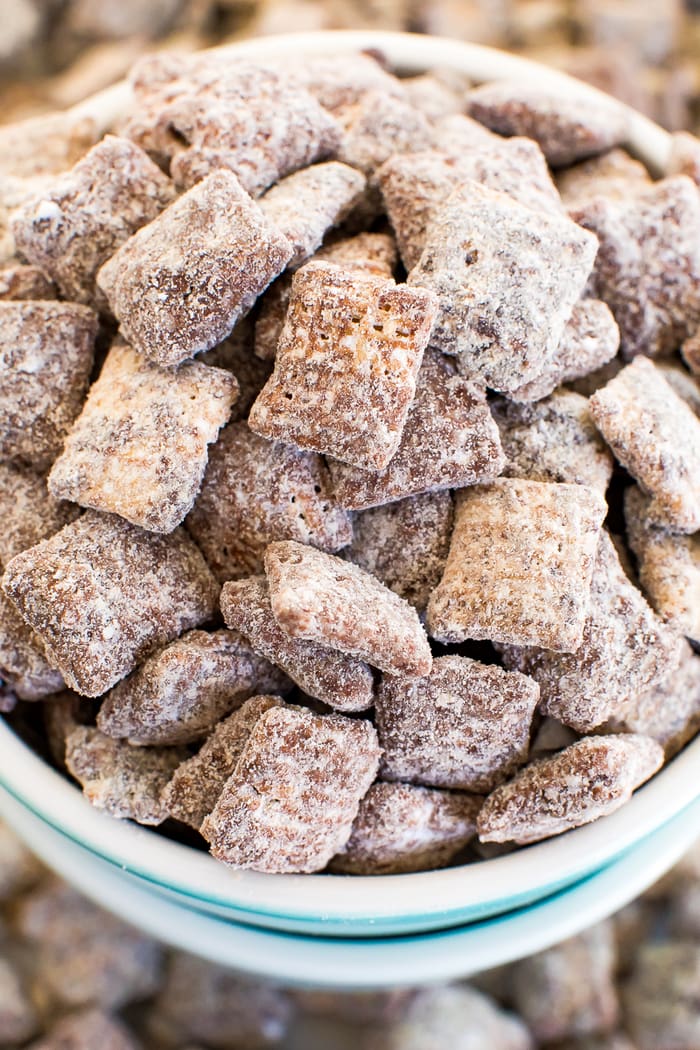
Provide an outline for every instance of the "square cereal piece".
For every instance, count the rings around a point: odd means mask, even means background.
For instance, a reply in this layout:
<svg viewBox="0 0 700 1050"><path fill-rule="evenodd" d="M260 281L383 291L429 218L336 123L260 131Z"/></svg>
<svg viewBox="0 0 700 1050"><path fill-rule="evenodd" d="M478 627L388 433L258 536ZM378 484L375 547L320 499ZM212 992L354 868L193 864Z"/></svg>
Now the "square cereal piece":
<svg viewBox="0 0 700 1050"><path fill-rule="evenodd" d="M118 1018L96 1008L87 1008L68 1014L55 1021L41 1038L32 1045L32 1050L62 1050L67 1047L71 1050L93 1050L96 1046L103 1050L139 1050L139 1045L125 1024Z"/></svg>
<svg viewBox="0 0 700 1050"><path fill-rule="evenodd" d="M430 147L432 140L432 128L423 113L406 100L380 91L369 91L356 102L340 111L339 118L343 128L337 155L339 160L361 170L370 176L392 155L412 152Z"/></svg>
<svg viewBox="0 0 700 1050"><path fill-rule="evenodd" d="M436 869L447 866L456 854L462 850L476 833L476 816L483 800L477 797L397 783L374 783L362 801L350 837L343 850L332 859L329 870L335 873L363 875L398 874Z"/></svg>
<svg viewBox="0 0 700 1050"><path fill-rule="evenodd" d="M125 739L133 745L171 745L189 743L203 737L222 719L253 694L290 690L292 684L284 673L256 654L237 632L220 630L210 633L195 629L151 655L135 672L112 689L103 700L97 719L98 729L114 739Z"/></svg>
<svg viewBox="0 0 700 1050"><path fill-rule="evenodd" d="M262 571L264 550L274 540L293 539L334 553L352 540L352 528L349 516L334 502L330 477L322 457L281 442L271 442L252 432L244 422L229 424L213 448L201 491L186 521L186 527L203 552L214 575L222 582Z"/></svg>
<svg viewBox="0 0 700 1050"><path fill-rule="evenodd" d="M94 119L88 116L81 116L70 110L63 112L50 113L3 125L0 129L0 174L10 174L25 179L64 171L74 165L87 151L99 136L99 130Z"/></svg>
<svg viewBox="0 0 700 1050"><path fill-rule="evenodd" d="M61 449L65 436L81 409L93 364L94 344L97 328L97 316L88 308L70 303L38 302L0 302L0 458L19 458L31 463L39 470L47 469Z"/></svg>
<svg viewBox="0 0 700 1050"><path fill-rule="evenodd" d="M517 769L527 758L533 717L539 698L539 687L523 674L517 674L461 656L450 655L435 658L430 676L411 682L393 677L385 677L380 685L376 707L376 722L381 746L384 750L380 773L385 780L410 782L429 786L487 793Z"/></svg>
<svg viewBox="0 0 700 1050"><path fill-rule="evenodd" d="M211 813L229 778L233 773L247 741L258 719L271 708L285 706L280 697L268 695L256 695L247 700L235 711L216 725L196 755L184 761L176 770L164 793L163 800L171 817L198 830L207 816Z"/></svg>
<svg viewBox="0 0 700 1050"><path fill-rule="evenodd" d="M432 658L429 644L414 608L370 574L354 564L293 541L270 543L264 558L272 611L281 628L292 637L314 642L360 658L389 674L420 676L430 673Z"/></svg>
<svg viewBox="0 0 700 1050"><path fill-rule="evenodd" d="M679 633L700 643L700 534L688 535L673 534L648 522L650 500L635 486L631 486L625 492L625 516L628 542L637 560L640 584L650 603L661 618Z"/></svg>
<svg viewBox="0 0 700 1050"><path fill-rule="evenodd" d="M310 872L322 870L348 839L361 800L376 776L380 753L376 732L369 722L336 715L320 716L300 708L272 707L255 724L237 764L211 814L205 820L201 828L214 856L232 866L267 872Z"/></svg>
<svg viewBox="0 0 700 1050"><path fill-rule="evenodd" d="M415 391L416 378L436 313L436 299L431 292L406 287L376 276L323 263L310 263L295 274L286 322L279 343L273 374L250 411L249 427L265 437L287 441L367 469L381 470L396 452Z"/></svg>
<svg viewBox="0 0 700 1050"><path fill-rule="evenodd" d="M496 789L486 800L477 818L479 838L485 842L514 842L524 846L591 822L614 811L629 800L633 791L652 776L663 764L663 751L656 742L645 736L631 734L583 738L559 753L528 765L510 781Z"/></svg>
<svg viewBox="0 0 700 1050"><path fill-rule="evenodd" d="M271 226L231 172L218 171L202 181L124 243L98 273L97 283L105 295L126 339L139 351L161 366L174 366L220 343L268 285L285 268L293 250L281 233Z"/></svg>
<svg viewBox="0 0 700 1050"><path fill-rule="evenodd" d="M587 399L573 392L563 390L555 392L545 399L532 404L519 404L502 399L492 402L491 409L499 428L506 461L504 476L524 478L535 481L583 484L597 490L604 495L613 473L613 458L595 426L589 412Z"/></svg>
<svg viewBox="0 0 700 1050"><path fill-rule="evenodd" d="M182 529L165 537L149 534L117 517L89 511L61 531L10 560L1 585L44 644L48 660L60 670L67 684L82 695L98 697L132 670L155 649L213 616L219 590L200 552Z"/></svg>
<svg viewBox="0 0 700 1050"><path fill-rule="evenodd" d="M607 96L556 88L522 79L505 79L488 83L472 90L467 97L467 112L492 130L507 136L519 135L536 140L552 167L561 167L603 152L624 142L629 131L629 120L624 106Z"/></svg>
<svg viewBox="0 0 700 1050"><path fill-rule="evenodd" d="M320 246L327 231L341 222L359 200L365 188L366 182L364 175L353 167L333 160L302 169L288 176L265 193L258 201L261 210L271 225L282 232L293 248L293 254L287 266L297 267L309 258Z"/></svg>
<svg viewBox="0 0 700 1050"><path fill-rule="evenodd" d="M308 90L324 108L332 112L343 109L358 102L371 91L401 99L406 97L404 83L395 77L384 68L378 56L365 52L328 55L306 55L301 58L290 57L286 65L286 71L293 81Z"/></svg>
<svg viewBox="0 0 700 1050"><path fill-rule="evenodd" d="M650 522L683 533L692 533L700 529L700 421L687 404L677 395L652 362L644 357L639 357L593 395L589 402L592 418L616 457L652 499L646 512Z"/></svg>
<svg viewBox="0 0 700 1050"><path fill-rule="evenodd" d="M507 478L457 493L456 518L445 573L428 604L427 621L429 634L440 642L461 642L467 638L514 644L536 644L561 652L575 652L582 639L597 543L607 508L603 496L589 486L551 483Z"/></svg>
<svg viewBox="0 0 700 1050"><path fill-rule="evenodd" d="M646 167L623 149L615 148L603 154L583 161L571 167L559 170L556 176L556 183L563 201L568 208L576 208L586 201L601 196L614 199L625 200L635 193L648 189L652 184L652 179Z"/></svg>
<svg viewBox="0 0 700 1050"><path fill-rule="evenodd" d="M695 376L689 374L686 368L676 360L660 360L655 362L657 369L676 393L687 403L696 416L700 416L700 384ZM615 375L622 370L622 362L619 368L613 374ZM609 378L614 378L612 374Z"/></svg>
<svg viewBox="0 0 700 1050"><path fill-rule="evenodd" d="M230 371L238 382L239 393L232 409L230 420L234 421L247 419L250 408L271 374L272 365L256 357L254 351L255 325L251 316L247 315L235 327L230 336L212 349L203 353L199 358L200 363Z"/></svg>
<svg viewBox="0 0 700 1050"><path fill-rule="evenodd" d="M422 256L408 277L409 286L429 288L437 295L440 307L430 343L444 352L460 355L468 372L500 392L513 391L537 375L559 345L574 306L583 291L597 251L597 239L560 214L536 212L512 199L468 180L449 197L430 223Z"/></svg>
<svg viewBox="0 0 700 1050"><path fill-rule="evenodd" d="M207 466L208 448L227 421L239 388L231 373L196 362L186 362L175 373L159 369L125 343L113 344L81 412L66 438L64 449L52 467L48 481L49 490L56 499L69 499L85 507L116 514L141 527L155 532L169 533L182 521L193 505Z"/></svg>
<svg viewBox="0 0 700 1050"><path fill-rule="evenodd" d="M639 354L653 357L670 355L686 337L693 334L700 324L700 197L697 186L685 175L665 179L640 192L616 200L599 197L586 201L571 213L576 221L596 234L600 242L594 273L596 294L608 303L620 328L622 353L628 360Z"/></svg>
<svg viewBox="0 0 700 1050"><path fill-rule="evenodd" d="M49 494L44 476L23 465L10 462L0 462L0 518L3 528L0 532L0 569L4 567L12 557L55 533L79 515L79 509L66 502L57 501Z"/></svg>
<svg viewBox="0 0 700 1050"><path fill-rule="evenodd" d="M457 374L452 361L436 351L427 349L417 379L415 396L411 405L398 449L386 467L379 471L363 470L335 460L329 460L335 496L340 505L349 509L363 509L424 492L461 487L491 480L502 472L504 460L497 427L492 417L484 388Z"/></svg>
<svg viewBox="0 0 700 1050"><path fill-rule="evenodd" d="M81 785L88 801L98 809L105 810L116 818L132 820L148 825L159 825L167 818L168 813L161 797L174 772L187 755L185 750L177 748L134 747L124 742L114 740L93 727L79 726L68 736L66 743L66 763L68 770Z"/></svg>
<svg viewBox="0 0 700 1050"><path fill-rule="evenodd" d="M264 575L224 584L221 594L221 610L227 626L240 632L249 642L254 651L265 657L281 669L309 696L341 711L362 711L374 704L374 679L370 668L360 660L323 646L289 636L279 625L272 612L267 582Z"/></svg>
<svg viewBox="0 0 700 1050"><path fill-rule="evenodd" d="M6 596L0 593L0 677L18 698L27 701L34 701L59 692L65 687L61 674L47 662L44 647L41 640L22 618L13 604Z"/></svg>
<svg viewBox="0 0 700 1050"><path fill-rule="evenodd" d="M420 612L424 611L431 593L441 579L448 552L453 523L453 503L449 492L426 493L358 513L353 520L353 541L344 551L344 556L375 576L386 586L411 603Z"/></svg>
<svg viewBox="0 0 700 1050"><path fill-rule="evenodd" d="M640 593L627 577L609 535L603 531L597 551L582 642L574 653L563 654L535 648L503 648L504 665L532 676L540 685L542 711L580 732L587 733L612 717L620 714L640 693L656 684L679 662L677 637L657 618Z"/></svg>
<svg viewBox="0 0 700 1050"><path fill-rule="evenodd" d="M95 298L95 277L102 264L139 228L154 219L175 197L172 183L139 147L127 140L108 135L88 152L71 170L60 176L38 196L23 206L14 216L12 227L17 247L22 256L37 266L56 283L63 297L90 305Z"/></svg>
<svg viewBox="0 0 700 1050"><path fill-rule="evenodd" d="M36 266L11 263L0 268L0 300L18 301L29 300L52 300L56 298L56 290L52 282Z"/></svg>
<svg viewBox="0 0 700 1050"><path fill-rule="evenodd" d="M620 343L620 333L612 313L606 304L597 299L582 299L574 308L564 330L560 343L537 377L510 393L512 400L526 402L537 401L549 395L561 384L577 380L601 368L616 357Z"/></svg>

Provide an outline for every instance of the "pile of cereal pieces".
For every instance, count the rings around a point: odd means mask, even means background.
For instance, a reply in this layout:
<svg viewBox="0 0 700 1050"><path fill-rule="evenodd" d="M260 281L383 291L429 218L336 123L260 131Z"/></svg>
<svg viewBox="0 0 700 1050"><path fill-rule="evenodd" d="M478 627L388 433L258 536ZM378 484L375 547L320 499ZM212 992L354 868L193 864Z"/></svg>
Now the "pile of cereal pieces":
<svg viewBox="0 0 700 1050"><path fill-rule="evenodd" d="M694 736L700 719L700 419L700 142L676 136L666 177L657 182L626 150L627 112L611 100L585 104L521 82L472 86L440 72L399 80L368 54L297 60L275 69L222 55L159 55L142 60L133 72L133 109L67 171L42 171L35 122L12 130L25 193L8 220L15 255L2 268L0 410L1 706L35 734L40 700L47 748L96 807L205 845L228 865L266 872L398 873L462 863L552 836L612 812ZM57 116L46 150L48 169L71 155Z"/></svg>

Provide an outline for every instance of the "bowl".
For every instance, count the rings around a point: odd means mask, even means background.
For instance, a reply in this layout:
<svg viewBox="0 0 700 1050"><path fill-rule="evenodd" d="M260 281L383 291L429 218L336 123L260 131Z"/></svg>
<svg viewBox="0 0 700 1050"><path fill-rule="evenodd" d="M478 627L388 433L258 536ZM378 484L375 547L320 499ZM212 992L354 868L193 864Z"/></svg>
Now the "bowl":
<svg viewBox="0 0 700 1050"><path fill-rule="evenodd" d="M372 938L413 935L482 921L544 900L611 864L646 839L658 862L674 860L672 837L650 838L700 796L700 738L690 744L619 811L594 823L513 853L469 865L418 874L376 877L267 875L229 870L205 854L138 827L117 821L92 809L76 788L37 757L0 720L0 784L8 800L61 835L65 841L85 849L136 890L158 896L166 903L184 905L192 913L242 922L255 927L315 936ZM465 74L476 82L513 75L544 83L585 99L601 96L599 91L536 63L489 48L419 35L373 32L333 32L264 38L228 46L231 57L273 57L294 49L295 54L330 54L368 48L381 49L399 72L418 73L438 66ZM630 110L630 148L656 172L664 171L670 147L670 135L641 115ZM105 128L128 105L129 89L122 83L79 105L75 111L94 118Z"/></svg>

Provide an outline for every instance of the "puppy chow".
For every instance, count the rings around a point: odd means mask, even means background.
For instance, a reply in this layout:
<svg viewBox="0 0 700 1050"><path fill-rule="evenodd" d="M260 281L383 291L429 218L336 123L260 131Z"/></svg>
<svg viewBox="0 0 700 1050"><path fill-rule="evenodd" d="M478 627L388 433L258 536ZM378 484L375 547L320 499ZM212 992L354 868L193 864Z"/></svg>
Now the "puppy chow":
<svg viewBox="0 0 700 1050"><path fill-rule="evenodd" d="M700 951L697 944L692 942L687 936L680 940L650 941L641 945L635 955L631 972L622 986L622 1001L626 1023L637 1047L641 1050L658 1050L662 1047L689 1048L700 1039L700 1014L698 1010L696 991L700 973Z"/></svg>
<svg viewBox="0 0 700 1050"><path fill-rule="evenodd" d="M700 139L686 131L677 131L672 134L671 143L671 148L666 171L666 175L685 174L700 186Z"/></svg>
<svg viewBox="0 0 700 1050"><path fill-rule="evenodd" d="M9 958L0 957L0 1039L5 1046L12 1046L23 1043L37 1034L40 1024L38 1013L20 972L12 963Z"/></svg>
<svg viewBox="0 0 700 1050"><path fill-rule="evenodd" d="M565 205L569 208L576 208L586 201L600 196L618 200L626 200L635 193L644 191L651 186L652 180L647 168L623 149L615 148L598 156L590 158L568 168L560 169L556 175L556 184Z"/></svg>
<svg viewBox="0 0 700 1050"><path fill-rule="evenodd" d="M365 93L360 100L344 109L340 115L340 121L343 127L338 153L339 160L361 170L370 176L392 155L412 152L430 147L432 140L432 130L427 119L421 111L403 99L376 90Z"/></svg>
<svg viewBox="0 0 700 1050"><path fill-rule="evenodd" d="M12 557L56 532L79 515L79 509L69 503L56 500L49 494L44 476L19 463L0 462L0 515L3 525L0 535L0 567L4 567Z"/></svg>
<svg viewBox="0 0 700 1050"><path fill-rule="evenodd" d="M16 263L11 263L0 268L0 300L20 301L25 300L52 300L56 298L56 290L53 284L42 272L38 267Z"/></svg>
<svg viewBox="0 0 700 1050"><path fill-rule="evenodd" d="M332 112L341 111L359 102L371 91L394 97L398 100L405 97L404 84L386 71L375 57L366 53L304 56L300 61L289 64L288 71L293 80L311 93L325 109Z"/></svg>
<svg viewBox="0 0 700 1050"><path fill-rule="evenodd" d="M30 1050L93 1050L98 1047L102 1050L140 1050L140 1044L127 1027L120 1019L96 1008L87 1009L69 1013L57 1020L49 1029L47 1033L31 1045Z"/></svg>
<svg viewBox="0 0 700 1050"><path fill-rule="evenodd" d="M471 85L466 79L462 80L452 76L449 70L435 69L429 72L402 79L401 84L405 96L412 105L423 113L430 122L436 122L445 117L455 114L460 114L464 106L465 93Z"/></svg>
<svg viewBox="0 0 700 1050"><path fill-rule="evenodd" d="M270 376L272 369L271 365L255 356L254 349L255 325L251 316L247 315L235 327L229 336L211 350L199 355L199 361L204 364L231 372L238 384L238 395L233 405L230 421L246 420L252 405Z"/></svg>
<svg viewBox="0 0 700 1050"><path fill-rule="evenodd" d="M18 698L26 701L39 700L61 691L64 687L63 679L59 671L48 663L44 647L40 638L22 618L14 605L4 594L0 594L0 677Z"/></svg>

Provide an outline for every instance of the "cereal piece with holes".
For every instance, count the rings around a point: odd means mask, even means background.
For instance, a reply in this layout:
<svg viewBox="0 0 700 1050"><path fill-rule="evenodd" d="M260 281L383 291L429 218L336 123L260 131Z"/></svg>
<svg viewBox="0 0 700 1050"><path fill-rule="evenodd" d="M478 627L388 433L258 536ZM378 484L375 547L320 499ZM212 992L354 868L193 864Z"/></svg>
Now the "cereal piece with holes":
<svg viewBox="0 0 700 1050"><path fill-rule="evenodd" d="M376 732L369 722L336 715L318 716L302 708L272 707L255 724L237 764L213 810L201 827L215 857L233 866L269 872L310 872L322 870L348 840L360 802L376 777L380 753Z"/></svg>
<svg viewBox="0 0 700 1050"><path fill-rule="evenodd" d="M310 263L295 274L287 317L278 348L273 374L250 411L249 426L263 436L290 442L367 469L381 470L397 451L416 386L416 379L438 307L433 293L410 288L376 276L323 263Z"/></svg>

